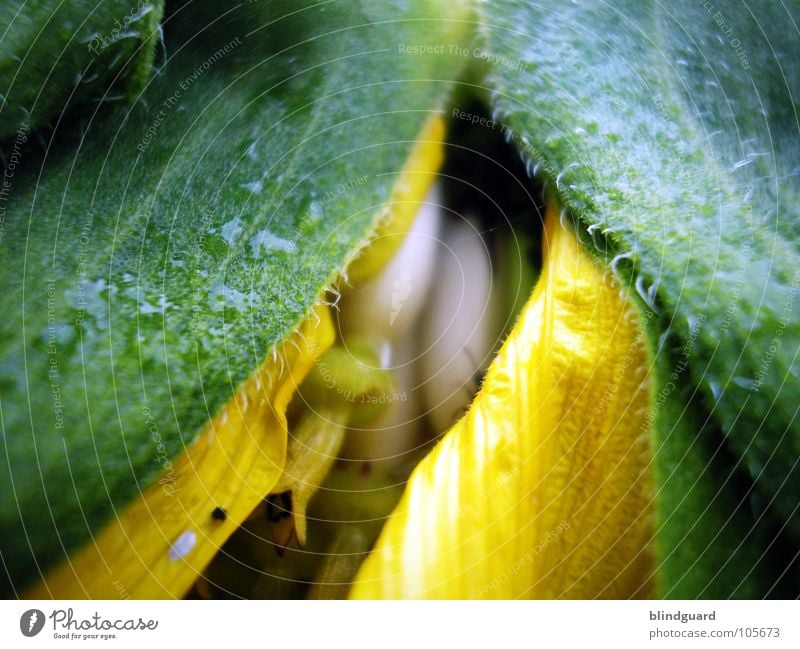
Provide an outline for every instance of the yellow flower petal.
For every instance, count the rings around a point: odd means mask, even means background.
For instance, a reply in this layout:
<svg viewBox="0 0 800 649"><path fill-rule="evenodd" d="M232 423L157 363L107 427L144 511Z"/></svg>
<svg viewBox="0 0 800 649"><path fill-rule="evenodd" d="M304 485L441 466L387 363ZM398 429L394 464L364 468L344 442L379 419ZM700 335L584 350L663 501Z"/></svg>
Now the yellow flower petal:
<svg viewBox="0 0 800 649"><path fill-rule="evenodd" d="M356 598L622 598L651 595L651 495L646 356L637 319L611 279L571 232L562 228L552 205L545 226L545 263L541 277L527 306L488 372L483 387L468 413L448 432L443 441L414 471L402 500L359 573L350 596Z"/></svg>
<svg viewBox="0 0 800 649"><path fill-rule="evenodd" d="M434 113L427 119L393 188L389 201L378 216L378 222L370 239L347 266L348 281L354 285L363 283L377 274L397 252L419 211L421 204L435 180L444 158L444 148L443 143L446 129L444 120L440 114Z"/></svg>
<svg viewBox="0 0 800 649"><path fill-rule="evenodd" d="M241 387L234 398L209 422L195 443L174 460L167 471L84 548L27 590L25 598L89 598L94 599L182 597L221 546L269 492L281 474L285 459L287 434L286 407L299 382L334 340L334 327L327 308L319 307L314 315L266 360ZM214 518L211 514L217 506L226 509L225 521Z"/></svg>

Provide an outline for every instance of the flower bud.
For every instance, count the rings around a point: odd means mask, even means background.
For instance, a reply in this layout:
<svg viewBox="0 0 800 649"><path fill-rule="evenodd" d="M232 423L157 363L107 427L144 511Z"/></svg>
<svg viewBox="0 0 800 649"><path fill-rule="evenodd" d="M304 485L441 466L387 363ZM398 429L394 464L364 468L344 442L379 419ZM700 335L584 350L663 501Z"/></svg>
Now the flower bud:
<svg viewBox="0 0 800 649"><path fill-rule="evenodd" d="M492 271L490 256L476 221L465 219L449 223L445 231L437 265L437 279L429 296L426 316L420 327L420 353L426 409L436 432L444 432L468 406L479 387L481 370L487 366L497 339L493 303L491 299Z"/></svg>
<svg viewBox="0 0 800 649"><path fill-rule="evenodd" d="M442 217L440 189L435 184L428 194L409 230L394 232L383 237L397 237L403 241L398 250L380 273L365 283L357 286L343 296L339 319L345 340L352 335L367 335L376 339L396 341L407 332L416 319L426 299L433 275L439 242L438 236Z"/></svg>

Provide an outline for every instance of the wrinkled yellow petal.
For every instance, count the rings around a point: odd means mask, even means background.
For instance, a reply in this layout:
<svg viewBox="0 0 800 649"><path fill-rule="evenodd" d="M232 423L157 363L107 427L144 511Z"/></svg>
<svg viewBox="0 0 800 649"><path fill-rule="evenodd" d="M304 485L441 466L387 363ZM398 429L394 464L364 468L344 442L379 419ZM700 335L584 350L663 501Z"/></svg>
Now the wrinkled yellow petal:
<svg viewBox="0 0 800 649"><path fill-rule="evenodd" d="M207 425L196 442L174 460L167 471L84 548L26 591L25 598L89 598L93 599L182 597L226 540L262 500L281 475L285 459L287 434L286 407L299 382L334 340L334 327L327 308L319 307L311 318L270 356L241 387L237 393ZM214 518L211 514L217 506L226 510L225 521Z"/></svg>
<svg viewBox="0 0 800 649"><path fill-rule="evenodd" d="M402 500L359 573L350 595L355 598L622 598L651 595L651 488L646 354L636 316L608 275L571 232L562 227L552 205L546 219L543 273L528 304L488 372L482 389L469 411L413 473Z"/></svg>

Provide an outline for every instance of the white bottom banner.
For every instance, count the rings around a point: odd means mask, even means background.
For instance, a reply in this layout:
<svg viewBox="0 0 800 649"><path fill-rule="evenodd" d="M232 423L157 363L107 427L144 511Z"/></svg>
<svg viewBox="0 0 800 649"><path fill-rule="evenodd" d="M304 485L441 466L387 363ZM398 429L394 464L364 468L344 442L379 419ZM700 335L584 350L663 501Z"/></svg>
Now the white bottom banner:
<svg viewBox="0 0 800 649"><path fill-rule="evenodd" d="M198 641L202 647L270 646L324 649L329 647L401 649L515 646L552 646L565 642L605 647L686 646L799 647L800 603L793 601L669 601L601 602L593 601L423 602L381 602L191 601L167 602L129 601L5 601L0 608L0 647L52 646L111 646L115 647L182 646Z"/></svg>

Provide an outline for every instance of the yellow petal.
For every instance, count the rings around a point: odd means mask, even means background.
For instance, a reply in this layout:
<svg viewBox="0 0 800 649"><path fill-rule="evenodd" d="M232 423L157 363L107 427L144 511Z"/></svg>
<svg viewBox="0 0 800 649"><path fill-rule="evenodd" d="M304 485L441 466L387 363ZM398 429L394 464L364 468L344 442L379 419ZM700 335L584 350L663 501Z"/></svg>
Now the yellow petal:
<svg viewBox="0 0 800 649"><path fill-rule="evenodd" d="M84 548L26 591L25 598L89 598L93 599L182 597L221 546L269 492L281 474L285 458L287 434L286 407L298 384L316 360L334 341L334 328L327 308L319 307L311 318L270 356L241 387L234 398L209 422L195 443L173 461L167 471ZM217 506L226 510L225 521L214 517L212 513Z"/></svg>
<svg viewBox="0 0 800 649"><path fill-rule="evenodd" d="M646 354L636 316L612 280L571 232L563 228L552 205L546 220L543 273L528 304L488 372L482 389L469 411L413 473L402 500L359 573L350 595L355 598L624 598L651 595L651 497L648 405L650 397L646 375Z"/></svg>
<svg viewBox="0 0 800 649"><path fill-rule="evenodd" d="M390 199L378 217L378 221L370 239L347 266L348 281L353 285L360 284L373 277L383 268L397 251L408 233L425 197L435 180L444 158L445 122L440 114L434 113L426 121L393 187Z"/></svg>

